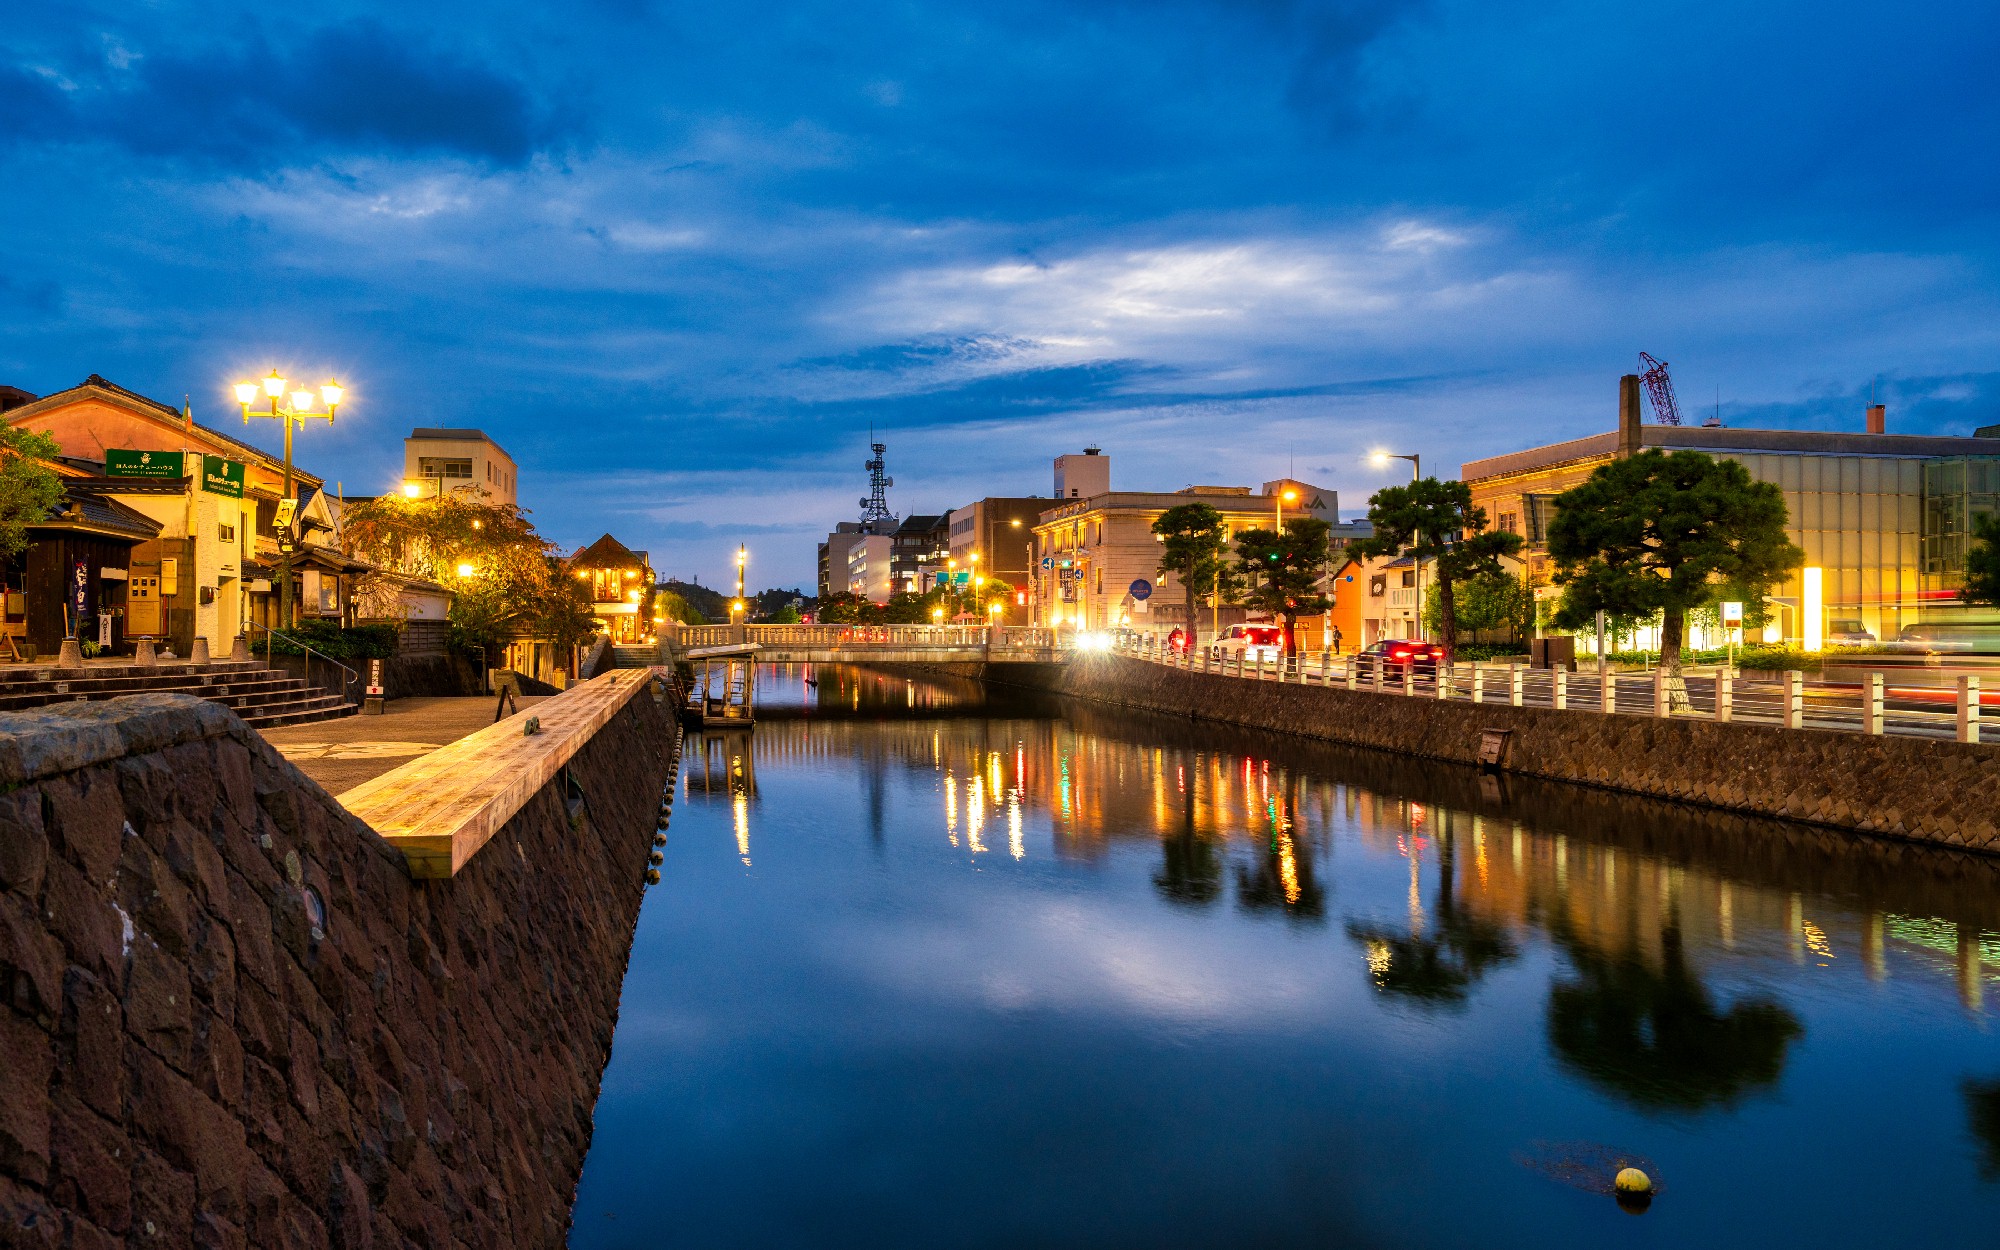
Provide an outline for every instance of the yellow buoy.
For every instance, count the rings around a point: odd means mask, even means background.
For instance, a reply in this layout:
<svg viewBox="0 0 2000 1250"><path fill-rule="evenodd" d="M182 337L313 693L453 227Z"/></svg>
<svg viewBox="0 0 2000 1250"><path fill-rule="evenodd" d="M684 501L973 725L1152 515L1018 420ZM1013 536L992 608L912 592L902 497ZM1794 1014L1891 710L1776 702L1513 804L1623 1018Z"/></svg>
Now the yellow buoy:
<svg viewBox="0 0 2000 1250"><path fill-rule="evenodd" d="M1614 1185L1619 1194L1651 1194L1654 1185L1649 1176L1639 1168L1627 1167L1618 1172L1614 1180Z"/></svg>

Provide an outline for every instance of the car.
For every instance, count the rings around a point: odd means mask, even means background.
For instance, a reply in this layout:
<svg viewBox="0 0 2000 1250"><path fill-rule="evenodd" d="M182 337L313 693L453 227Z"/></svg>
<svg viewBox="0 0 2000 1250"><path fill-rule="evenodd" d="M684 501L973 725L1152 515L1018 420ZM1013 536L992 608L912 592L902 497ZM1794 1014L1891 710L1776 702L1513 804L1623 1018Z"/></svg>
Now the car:
<svg viewBox="0 0 2000 1250"><path fill-rule="evenodd" d="M1923 623L1907 626L1900 631L1897 641L1898 649L1928 654L2000 654L2000 622L1955 622Z"/></svg>
<svg viewBox="0 0 2000 1250"><path fill-rule="evenodd" d="M1226 658L1240 658L1253 663L1282 659L1284 652L1283 631L1280 626L1260 624L1235 624L1225 628L1209 645L1210 654Z"/></svg>
<svg viewBox="0 0 2000 1250"><path fill-rule="evenodd" d="M1854 619L1835 619L1830 622L1825 640L1830 643L1844 645L1856 645L1871 644L1877 641L1876 636L1866 629L1862 621Z"/></svg>
<svg viewBox="0 0 2000 1250"><path fill-rule="evenodd" d="M1435 674L1439 666L1448 662L1447 652L1443 645L1408 639L1381 639L1359 652L1361 673L1368 673L1378 666L1387 674L1399 677L1407 670L1419 673Z"/></svg>

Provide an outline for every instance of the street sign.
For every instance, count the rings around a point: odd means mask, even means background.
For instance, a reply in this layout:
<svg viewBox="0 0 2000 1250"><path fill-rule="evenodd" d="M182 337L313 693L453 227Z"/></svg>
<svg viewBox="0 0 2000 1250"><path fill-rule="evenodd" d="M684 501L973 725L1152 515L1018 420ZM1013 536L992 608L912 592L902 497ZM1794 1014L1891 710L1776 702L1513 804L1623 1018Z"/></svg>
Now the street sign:
<svg viewBox="0 0 2000 1250"><path fill-rule="evenodd" d="M1128 589L1132 598L1143 602L1149 598L1153 590L1153 586L1148 580L1141 578L1133 581Z"/></svg>
<svg viewBox="0 0 2000 1250"><path fill-rule="evenodd" d="M279 500L274 521L274 527L280 532L289 530L298 506L298 500L289 498Z"/></svg>
<svg viewBox="0 0 2000 1250"><path fill-rule="evenodd" d="M1741 625L1744 615L1744 603L1737 601L1726 601L1721 604L1721 620L1726 625Z"/></svg>
<svg viewBox="0 0 2000 1250"><path fill-rule="evenodd" d="M1042 567L1046 569L1054 567L1055 562L1053 557L1044 557L1042 561Z"/></svg>
<svg viewBox="0 0 2000 1250"><path fill-rule="evenodd" d="M243 498L245 486L245 464L221 456L202 455L202 489L210 493L238 499Z"/></svg>
<svg viewBox="0 0 2000 1250"><path fill-rule="evenodd" d="M105 476L159 479L175 479L185 476L182 452L121 449L107 449L105 453Z"/></svg>

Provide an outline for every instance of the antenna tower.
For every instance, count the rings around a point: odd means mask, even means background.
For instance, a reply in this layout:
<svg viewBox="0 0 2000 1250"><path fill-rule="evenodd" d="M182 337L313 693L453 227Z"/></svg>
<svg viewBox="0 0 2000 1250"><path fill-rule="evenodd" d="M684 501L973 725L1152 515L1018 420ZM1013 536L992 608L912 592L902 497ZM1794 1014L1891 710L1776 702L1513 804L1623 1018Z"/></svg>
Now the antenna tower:
<svg viewBox="0 0 2000 1250"><path fill-rule="evenodd" d="M1639 356L1642 369L1641 380L1646 390L1657 421L1662 424L1678 426L1684 424L1674 393L1666 362L1661 361L1642 351Z"/></svg>
<svg viewBox="0 0 2000 1250"><path fill-rule="evenodd" d="M859 500L862 511L861 521L869 532L885 532L897 519L887 506L886 490L893 485L893 478L885 475L885 444L874 441L871 426L871 457L864 465L870 476L870 495Z"/></svg>

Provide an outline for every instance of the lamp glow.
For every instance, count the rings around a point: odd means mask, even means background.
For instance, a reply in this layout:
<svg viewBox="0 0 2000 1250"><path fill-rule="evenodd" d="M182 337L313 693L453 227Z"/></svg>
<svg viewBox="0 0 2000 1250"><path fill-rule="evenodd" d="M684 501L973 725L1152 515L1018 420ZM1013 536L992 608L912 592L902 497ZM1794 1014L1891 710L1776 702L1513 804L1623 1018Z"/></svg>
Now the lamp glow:
<svg viewBox="0 0 2000 1250"><path fill-rule="evenodd" d="M283 394L287 384L285 379L274 369L272 373L263 380L263 386L267 395L272 398L277 398Z"/></svg>
<svg viewBox="0 0 2000 1250"><path fill-rule="evenodd" d="M248 405L256 400L259 388L255 382L236 383L233 390L240 405Z"/></svg>
<svg viewBox="0 0 2000 1250"><path fill-rule="evenodd" d="M300 412L310 411L315 397L311 391L300 390L292 392L291 398L293 410Z"/></svg>
<svg viewBox="0 0 2000 1250"><path fill-rule="evenodd" d="M403 486L403 493L406 498L413 499L420 498L422 491L421 483L414 481L406 481Z"/></svg>
<svg viewBox="0 0 2000 1250"><path fill-rule="evenodd" d="M1823 647L1823 571L1821 567L1813 566L1802 569L1802 642L1804 650L1811 652L1821 651Z"/></svg>
<svg viewBox="0 0 2000 1250"><path fill-rule="evenodd" d="M344 390L336 381L329 381L321 386L320 390L321 398L330 410L342 401Z"/></svg>
<svg viewBox="0 0 2000 1250"><path fill-rule="evenodd" d="M475 568L473 564L466 562L462 562L457 565L457 574L462 578L467 578L473 576L475 572Z"/></svg>

